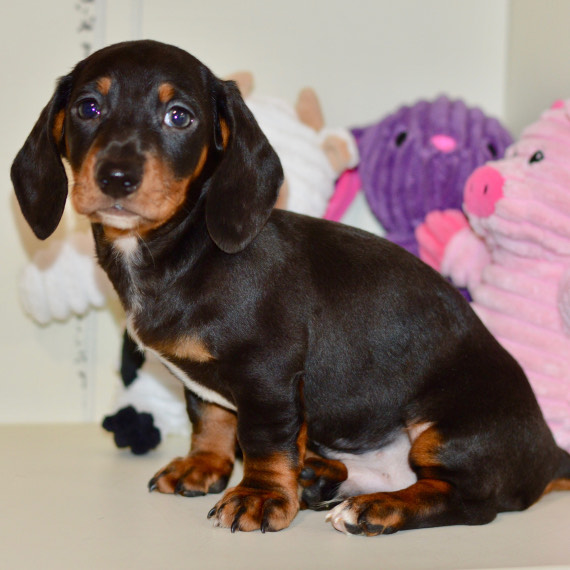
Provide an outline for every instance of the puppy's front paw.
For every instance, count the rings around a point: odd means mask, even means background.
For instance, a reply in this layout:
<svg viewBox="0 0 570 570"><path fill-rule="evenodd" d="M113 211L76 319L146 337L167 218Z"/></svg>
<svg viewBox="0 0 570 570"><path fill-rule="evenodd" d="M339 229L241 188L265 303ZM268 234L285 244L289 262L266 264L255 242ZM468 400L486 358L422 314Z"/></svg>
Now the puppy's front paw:
<svg viewBox="0 0 570 570"><path fill-rule="evenodd" d="M264 532L269 531L276 531L287 528L299 510L299 504L297 496L292 496L284 490L265 490L239 485L227 491L224 496L209 513L208 518L214 519L214 525L229 528L233 533L237 530L244 531L260 530Z"/></svg>
<svg viewBox="0 0 570 570"><path fill-rule="evenodd" d="M219 493L225 489L233 469L233 462L214 453L204 452L198 452L182 458L177 458L172 461L163 469L158 472L150 481L148 485L150 491L156 490L163 493L172 494L178 494L189 497L200 496L210 493Z"/></svg>
<svg viewBox="0 0 570 570"><path fill-rule="evenodd" d="M363 534L367 536L374 536L380 534L392 534L401 528L404 522L402 509L394 502L389 500L384 501L377 499L371 499L370 496L364 496L351 497L335 507L326 517L326 521L331 523L335 529L346 534Z"/></svg>

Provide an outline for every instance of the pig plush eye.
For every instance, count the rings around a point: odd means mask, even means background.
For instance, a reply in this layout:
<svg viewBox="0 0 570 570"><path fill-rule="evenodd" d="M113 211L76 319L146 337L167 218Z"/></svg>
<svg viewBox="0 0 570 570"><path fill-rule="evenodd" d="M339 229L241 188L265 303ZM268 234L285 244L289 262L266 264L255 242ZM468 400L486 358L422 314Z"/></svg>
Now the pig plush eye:
<svg viewBox="0 0 570 570"><path fill-rule="evenodd" d="M544 155L542 151L538 150L540 151L536 151L529 160L529 164L530 164L542 161L544 159Z"/></svg>
<svg viewBox="0 0 570 570"><path fill-rule="evenodd" d="M496 158L497 158L498 154L496 146L492 143L488 143L487 146L487 148L491 155L493 159Z"/></svg>

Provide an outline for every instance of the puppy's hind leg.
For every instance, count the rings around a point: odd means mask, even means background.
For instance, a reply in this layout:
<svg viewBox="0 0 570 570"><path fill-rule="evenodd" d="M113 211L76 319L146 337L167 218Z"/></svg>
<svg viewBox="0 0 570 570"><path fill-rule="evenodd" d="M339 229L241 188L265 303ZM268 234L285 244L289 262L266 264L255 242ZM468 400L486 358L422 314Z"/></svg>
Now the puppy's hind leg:
<svg viewBox="0 0 570 570"><path fill-rule="evenodd" d="M419 481L404 489L391 492L379 492L351 497L337 506L328 514L327 519L335 529L348 534L363 534L369 536L381 534L390 534L400 530L460 524L486 524L496 517L498 510L494 500L490 497L466 496L457 485L450 482L455 477L437 458L443 444L440 434L434 427L429 427L414 443L410 452L410 464L415 468Z"/></svg>
<svg viewBox="0 0 570 570"><path fill-rule="evenodd" d="M381 534L391 534L399 530L459 524L486 524L495 518L497 510L486 504L477 504L465 509L458 491L449 483L436 479L423 479L406 489L394 492L363 495L349 498L331 511L326 519L338 530L350 534L363 534L369 536Z"/></svg>

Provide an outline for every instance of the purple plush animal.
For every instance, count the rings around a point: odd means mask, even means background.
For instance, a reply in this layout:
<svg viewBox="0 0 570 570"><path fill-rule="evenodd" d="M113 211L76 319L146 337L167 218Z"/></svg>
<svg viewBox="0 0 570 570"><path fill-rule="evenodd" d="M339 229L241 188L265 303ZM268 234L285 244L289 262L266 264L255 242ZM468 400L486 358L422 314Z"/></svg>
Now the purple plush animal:
<svg viewBox="0 0 570 570"><path fill-rule="evenodd" d="M424 221L430 211L462 207L463 188L468 177L477 167L489 161L503 157L505 149L513 142L511 136L498 120L488 117L478 108L469 108L460 100L452 101L442 95L433 102L421 101L412 106L404 106L376 124L353 130L359 148L360 162L356 170L349 171L340 178L325 217L339 221L358 189L363 190L372 211L384 229L387 238L418 256L418 246L414 233L415 228Z"/></svg>

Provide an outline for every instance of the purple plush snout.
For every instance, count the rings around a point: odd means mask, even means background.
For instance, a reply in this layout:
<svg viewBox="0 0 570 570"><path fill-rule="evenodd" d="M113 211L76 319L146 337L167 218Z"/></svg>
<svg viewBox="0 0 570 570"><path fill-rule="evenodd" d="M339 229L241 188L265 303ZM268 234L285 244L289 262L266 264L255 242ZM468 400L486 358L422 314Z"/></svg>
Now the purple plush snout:
<svg viewBox="0 0 570 570"><path fill-rule="evenodd" d="M448 135L442 134L438 134L431 137L430 142L436 149L444 153L453 152L457 147L457 141L452 137Z"/></svg>

